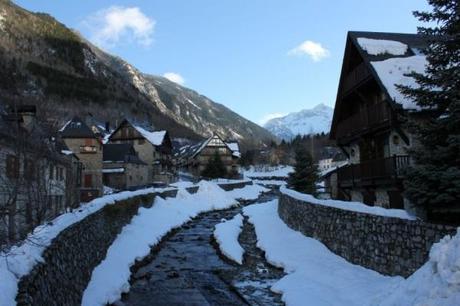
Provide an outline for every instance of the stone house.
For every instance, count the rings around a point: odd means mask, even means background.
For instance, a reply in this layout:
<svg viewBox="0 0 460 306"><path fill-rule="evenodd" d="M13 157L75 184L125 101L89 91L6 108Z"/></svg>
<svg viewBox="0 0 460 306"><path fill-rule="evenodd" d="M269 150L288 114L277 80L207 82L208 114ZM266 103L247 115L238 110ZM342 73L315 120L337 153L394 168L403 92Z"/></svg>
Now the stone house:
<svg viewBox="0 0 460 306"><path fill-rule="evenodd" d="M172 182L175 178L175 171L172 160L172 142L167 131L153 131L132 123L125 119L121 123L113 132L108 139L108 143L116 144L119 143L131 144L138 156L141 160L147 164L149 169L148 180L149 183L153 183L157 182L168 183Z"/></svg>
<svg viewBox="0 0 460 306"><path fill-rule="evenodd" d="M8 244L23 238L36 226L55 217L69 208L73 207L79 199L72 196L77 187L75 178L73 158L59 151L55 138L50 136L42 124L35 122L35 107L31 106L17 108L13 114L3 114L0 119L0 245Z"/></svg>
<svg viewBox="0 0 460 306"><path fill-rule="evenodd" d="M207 166L209 162L214 156L217 151L227 171L229 177L234 178L240 177L240 168L238 162L241 156L238 142L233 140L229 141L224 141L218 134L214 133L212 136L205 140L194 145L188 145L180 148L177 156L178 162L178 166L184 171L186 171L197 177L200 177L202 172Z"/></svg>
<svg viewBox="0 0 460 306"><path fill-rule="evenodd" d="M411 205L403 195L403 171L411 161L407 151L415 143L407 128L408 117L418 120L411 111L418 109L417 105L398 91L396 84L410 85L415 83L414 79L406 74L413 72L423 73L426 61L421 51L428 43L421 35L411 34L360 32L348 32L330 136L349 158L350 164L337 170L338 193L336 198L362 202L387 208L404 208L412 211Z"/></svg>
<svg viewBox="0 0 460 306"><path fill-rule="evenodd" d="M68 148L68 150L74 154L83 165L80 192L80 197L82 202L87 202L97 197L102 196L103 192L102 171L103 146L100 140L95 135L91 129L79 117L75 117L66 123L60 130L60 136Z"/></svg>
<svg viewBox="0 0 460 306"><path fill-rule="evenodd" d="M103 179L104 185L115 189L122 190L131 189L147 185L149 176L149 166L139 158L132 145L128 143L120 143L118 144L105 144L103 147Z"/></svg>

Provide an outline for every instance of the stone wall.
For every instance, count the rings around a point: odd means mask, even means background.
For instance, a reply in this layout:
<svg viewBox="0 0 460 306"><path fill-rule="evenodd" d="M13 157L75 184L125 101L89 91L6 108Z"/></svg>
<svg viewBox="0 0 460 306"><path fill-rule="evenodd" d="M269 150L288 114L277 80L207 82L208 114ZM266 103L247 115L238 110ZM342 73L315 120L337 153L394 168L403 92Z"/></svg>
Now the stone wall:
<svg viewBox="0 0 460 306"><path fill-rule="evenodd" d="M146 207L151 207L154 201L155 196L168 197L175 197L177 193L177 188L160 193L155 193L135 197L109 205L64 230L54 239L52 243L43 253L44 262L36 265L30 273L22 278L18 285L18 294L16 298L18 306L45 305L49 306L74 305L81 305L82 295L90 280L93 269L105 258L108 249L124 226L128 224L141 206ZM253 182L238 182L240 183L218 184L222 189L229 190L243 187ZM196 193L198 188L194 186L186 189L191 193Z"/></svg>
<svg viewBox="0 0 460 306"><path fill-rule="evenodd" d="M314 204L295 199L282 193L279 202L278 213L282 220L291 228L320 241L333 252L353 263L366 267L387 275L400 275L406 277L410 275L427 261L429 252L432 245L446 235L455 233L455 227L425 223L421 221L417 221L368 214Z"/></svg>

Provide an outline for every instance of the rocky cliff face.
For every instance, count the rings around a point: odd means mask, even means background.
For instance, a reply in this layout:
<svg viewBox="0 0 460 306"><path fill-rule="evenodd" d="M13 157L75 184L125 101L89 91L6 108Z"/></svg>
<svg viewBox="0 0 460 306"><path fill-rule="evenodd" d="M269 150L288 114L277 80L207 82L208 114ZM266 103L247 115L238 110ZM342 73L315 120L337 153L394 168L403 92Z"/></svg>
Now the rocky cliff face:
<svg viewBox="0 0 460 306"><path fill-rule="evenodd" d="M124 117L150 124L159 129L168 129L173 137L189 138L196 139L209 136L214 130L226 138L237 139L247 146L257 145L261 142L267 142L274 137L261 127L247 120L225 107L194 91L174 83L164 78L144 74L122 59L104 52L47 14L29 12L6 0L0 0L0 103L32 103L38 105L40 111L60 122L75 114L84 115L89 113L102 122L109 120L114 122Z"/></svg>

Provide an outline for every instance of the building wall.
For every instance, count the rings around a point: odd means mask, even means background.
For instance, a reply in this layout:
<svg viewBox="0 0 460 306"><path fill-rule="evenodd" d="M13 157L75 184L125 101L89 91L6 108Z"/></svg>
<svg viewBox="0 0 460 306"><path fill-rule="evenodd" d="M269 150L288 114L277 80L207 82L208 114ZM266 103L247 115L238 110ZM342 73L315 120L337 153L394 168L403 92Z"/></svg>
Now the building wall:
<svg viewBox="0 0 460 306"><path fill-rule="evenodd" d="M103 190L102 169L103 168L102 161L103 152L102 151L102 144L96 139L91 139L91 145L95 146L97 152L91 153L83 153L81 150L81 146L86 146L86 139L82 138L67 138L63 140L70 150L78 157L80 161L83 165L82 176L82 184L81 191L90 190L94 190L98 193L93 196L95 197L99 196L103 194ZM90 187L85 186L85 175L91 175L92 186Z"/></svg>

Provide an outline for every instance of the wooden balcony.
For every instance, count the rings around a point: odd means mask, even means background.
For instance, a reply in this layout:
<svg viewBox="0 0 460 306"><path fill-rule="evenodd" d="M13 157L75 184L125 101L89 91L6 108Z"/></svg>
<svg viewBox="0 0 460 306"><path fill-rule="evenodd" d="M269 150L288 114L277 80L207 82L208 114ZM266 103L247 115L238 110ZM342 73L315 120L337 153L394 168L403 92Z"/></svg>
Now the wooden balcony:
<svg viewBox="0 0 460 306"><path fill-rule="evenodd" d="M337 132L336 137L340 144L346 144L351 139L356 136L358 136L383 128L390 127L392 118L391 111L387 103L381 102L361 109L361 111L339 122L337 126Z"/></svg>
<svg viewBox="0 0 460 306"><path fill-rule="evenodd" d="M402 179L404 171L410 163L409 156L405 155L403 156L394 156L386 158L366 161L358 164L352 164L339 168L337 172L337 176L339 187L368 186L373 186L381 184L390 184L395 183Z"/></svg>
<svg viewBox="0 0 460 306"><path fill-rule="evenodd" d="M345 78L343 83L343 87L342 91L343 95L345 95L350 91L361 84L369 78L371 77L371 73L363 61L351 71Z"/></svg>

